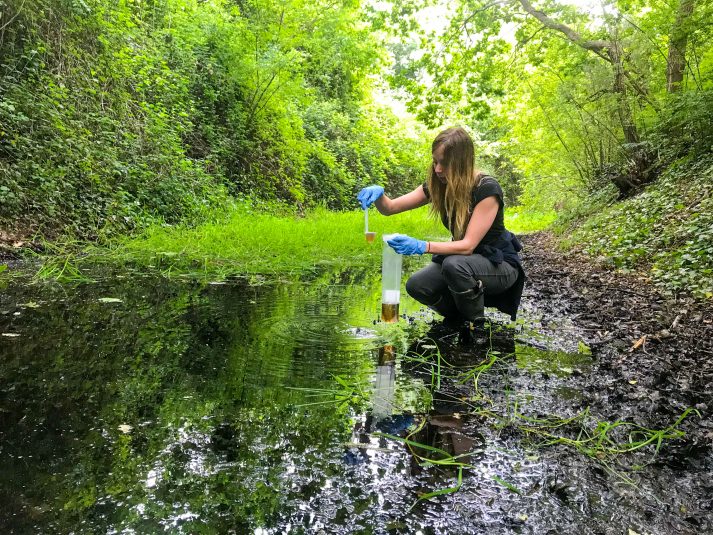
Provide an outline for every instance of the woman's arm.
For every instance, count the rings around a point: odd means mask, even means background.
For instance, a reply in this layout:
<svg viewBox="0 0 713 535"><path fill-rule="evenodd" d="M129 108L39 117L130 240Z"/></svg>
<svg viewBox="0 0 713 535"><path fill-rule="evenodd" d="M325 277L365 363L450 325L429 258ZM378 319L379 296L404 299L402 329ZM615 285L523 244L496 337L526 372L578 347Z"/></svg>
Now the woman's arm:
<svg viewBox="0 0 713 535"><path fill-rule="evenodd" d="M496 218L499 207L499 202L497 197L493 195L485 198L476 205L467 227L464 237L460 240L447 242L428 242L426 252L437 254L453 254L470 255L491 227Z"/></svg>
<svg viewBox="0 0 713 535"><path fill-rule="evenodd" d="M426 205L429 201L423 189L422 184L412 191L395 199L391 199L384 194L375 201L374 204L379 212L383 215L392 215L416 208Z"/></svg>

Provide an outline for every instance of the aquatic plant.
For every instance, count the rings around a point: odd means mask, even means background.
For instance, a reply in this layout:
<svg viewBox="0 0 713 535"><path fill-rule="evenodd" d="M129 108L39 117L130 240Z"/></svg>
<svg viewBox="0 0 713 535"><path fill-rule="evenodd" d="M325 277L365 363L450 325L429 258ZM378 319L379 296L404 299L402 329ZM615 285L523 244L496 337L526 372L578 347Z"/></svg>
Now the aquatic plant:
<svg viewBox="0 0 713 535"><path fill-rule="evenodd" d="M370 399L369 393L362 380L358 378L348 382L343 376L335 375L333 377L338 386L333 388L285 387L289 390L304 392L304 398L324 398L313 402L301 403L295 406L300 408L318 405L335 405L338 410L343 411L349 408L357 410L364 407Z"/></svg>
<svg viewBox="0 0 713 535"><path fill-rule="evenodd" d="M613 422L599 421L591 418L589 407L571 418L532 418L516 412L515 417L525 423L518 427L526 433L541 437L545 440L537 444L539 447L561 444L572 447L591 458L605 460L622 454L634 452L648 446L654 446L653 456L657 455L664 441L682 438L686 434L678 428L691 413L701 416L697 409L688 408L671 424L661 429L651 429L632 422L617 420ZM576 424L576 439L553 433L557 429L567 429L571 424Z"/></svg>
<svg viewBox="0 0 713 535"><path fill-rule="evenodd" d="M493 350L492 342L486 349L485 358L465 371L446 361L435 341L426 339L426 343L419 346L422 352L405 355L402 360L425 367L431 374L430 389L439 391L444 381L450 381L457 386L472 382L473 394L468 400L458 399L460 403L469 408L468 414L481 417L490 422L494 429L513 428L532 440L527 441L534 447L543 448L560 445L572 448L599 463L608 471L628 484L637 486L626 474L612 464L626 454L643 451L650 459L638 468L653 462L665 442L686 436L679 426L692 414L701 415L696 409L688 408L671 424L659 429L643 426L633 422L620 420L611 421L599 420L592 416L589 407L571 417L552 415L535 417L524 414L518 406L518 397L512 393L508 387L502 387L506 402L499 406L482 390L479 381L484 374L494 369L496 364L514 356ZM445 450L411 440L426 422L425 417L419 427L413 430L404 438L383 433L373 434L403 443L421 466L451 467L457 469L457 481L455 485L422 494L414 504L421 500L458 491L462 484L463 469L474 467L462 459L471 453L453 456ZM521 492L516 487L498 476L491 478L514 493ZM488 401L488 407L478 406L472 402Z"/></svg>

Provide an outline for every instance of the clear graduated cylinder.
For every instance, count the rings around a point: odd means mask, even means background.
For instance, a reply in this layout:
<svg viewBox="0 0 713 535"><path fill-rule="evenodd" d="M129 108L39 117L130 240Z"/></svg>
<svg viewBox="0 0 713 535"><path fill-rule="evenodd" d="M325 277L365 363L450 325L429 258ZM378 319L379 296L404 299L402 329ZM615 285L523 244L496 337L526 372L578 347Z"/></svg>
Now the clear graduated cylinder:
<svg viewBox="0 0 713 535"><path fill-rule="evenodd" d="M402 256L394 251L386 242L399 234L388 234L383 236L382 269L382 313L381 317L382 321L389 323L397 322L399 317L400 290L401 286L402 260Z"/></svg>

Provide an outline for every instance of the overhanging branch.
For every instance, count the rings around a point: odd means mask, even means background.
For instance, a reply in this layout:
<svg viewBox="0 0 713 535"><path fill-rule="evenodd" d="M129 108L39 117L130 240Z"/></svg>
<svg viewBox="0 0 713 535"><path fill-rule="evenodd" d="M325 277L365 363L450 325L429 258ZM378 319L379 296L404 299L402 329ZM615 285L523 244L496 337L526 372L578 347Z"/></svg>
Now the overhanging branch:
<svg viewBox="0 0 713 535"><path fill-rule="evenodd" d="M607 52L612 46L611 41L601 40L592 40L586 39L573 29L566 25L556 21L543 12L534 8L529 0L518 0L526 12L535 18L547 28L561 33L567 37L572 42L585 49L593 52L606 61L612 64L612 59L608 56Z"/></svg>

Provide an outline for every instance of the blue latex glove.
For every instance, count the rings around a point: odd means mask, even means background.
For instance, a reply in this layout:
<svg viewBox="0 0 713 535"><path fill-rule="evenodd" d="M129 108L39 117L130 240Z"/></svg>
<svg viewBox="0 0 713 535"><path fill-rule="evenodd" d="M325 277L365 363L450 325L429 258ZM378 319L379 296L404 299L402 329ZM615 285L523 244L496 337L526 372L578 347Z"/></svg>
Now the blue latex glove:
<svg viewBox="0 0 713 535"><path fill-rule="evenodd" d="M362 209L366 209L385 193L383 186L373 185L368 187L364 188L358 193L357 198L361 205Z"/></svg>
<svg viewBox="0 0 713 535"><path fill-rule="evenodd" d="M387 241L387 244L393 248L398 254L407 255L423 254L426 250L426 242L424 241L413 238L406 235L399 235Z"/></svg>

